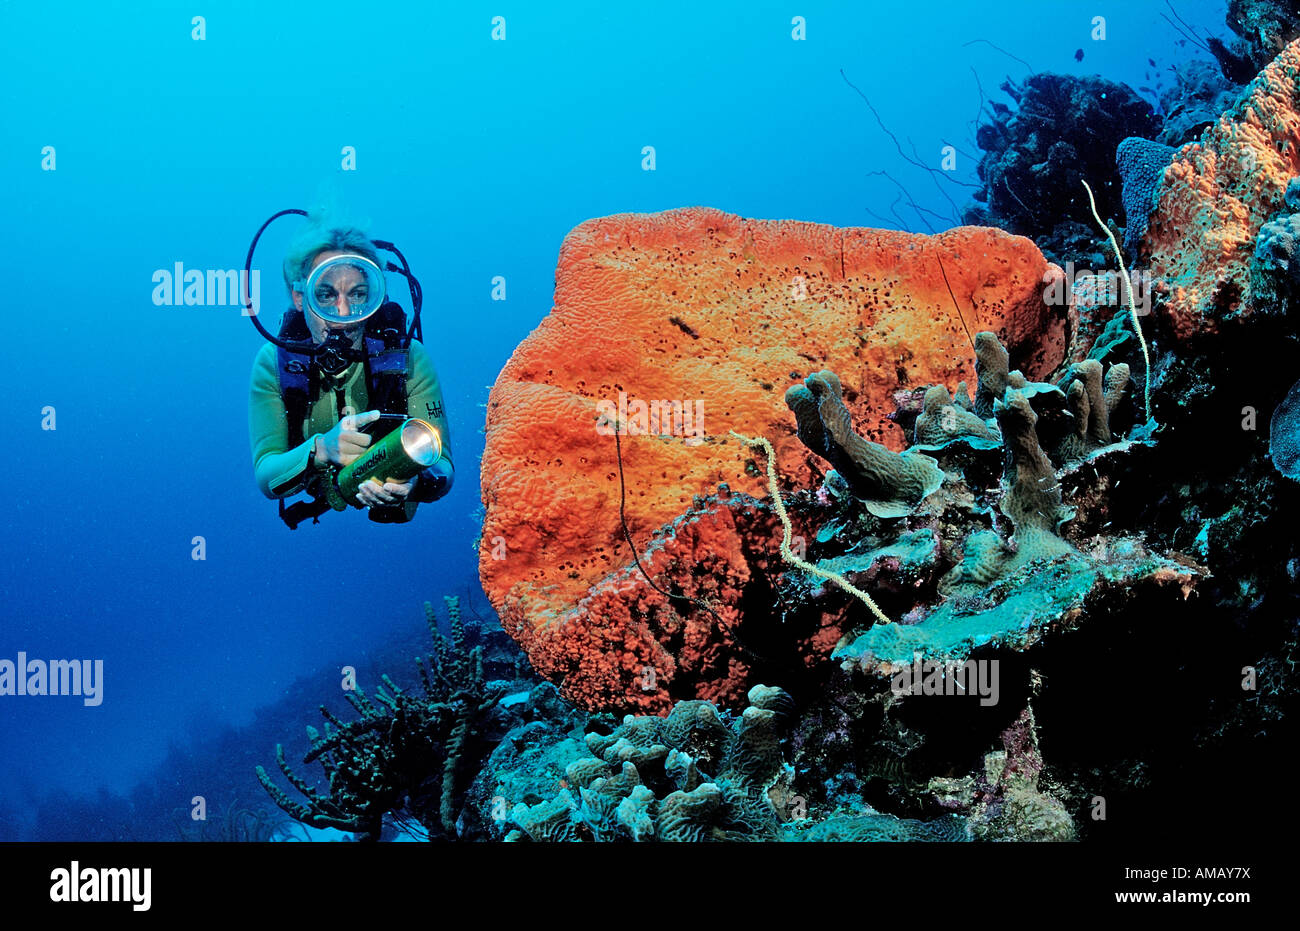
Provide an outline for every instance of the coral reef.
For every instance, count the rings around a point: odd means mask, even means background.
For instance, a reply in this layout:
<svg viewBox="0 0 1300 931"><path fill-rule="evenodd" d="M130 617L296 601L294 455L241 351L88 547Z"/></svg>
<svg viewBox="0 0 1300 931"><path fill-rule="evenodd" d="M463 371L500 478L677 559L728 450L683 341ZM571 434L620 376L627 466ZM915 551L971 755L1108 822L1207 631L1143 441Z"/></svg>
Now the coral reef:
<svg viewBox="0 0 1300 931"><path fill-rule="evenodd" d="M1254 253L1250 274L1250 291L1252 302L1261 307L1281 307L1300 294L1300 257L1297 253L1297 246L1300 239L1300 178L1293 178L1288 182L1284 196L1284 205L1286 212L1276 215L1262 226L1256 238Z"/></svg>
<svg viewBox="0 0 1300 931"><path fill-rule="evenodd" d="M759 685L750 690L745 711L736 717L700 700L680 701L666 718L629 715L608 733L552 735L549 740L525 739L525 731L507 736L514 746L529 746L524 756L510 750L495 752L479 781L492 783L492 795L486 788L476 794L483 823L492 824L491 836L510 841L564 842L855 841L946 841L970 839L965 817L943 814L931 821L899 818L859 806L850 811L808 808L806 800L789 791L793 772L783 755L784 735L794 720L795 704L782 689ZM491 818L489 808L502 809L522 791L506 816ZM539 782L529 775L540 771L551 775ZM555 792L549 799L538 797L546 786Z"/></svg>
<svg viewBox="0 0 1300 931"><path fill-rule="evenodd" d="M1226 21L1229 27L1244 40L1246 55L1256 71L1261 70L1291 42L1300 36L1300 12L1284 0L1229 0Z"/></svg>
<svg viewBox="0 0 1300 931"><path fill-rule="evenodd" d="M900 818L871 811L839 815L812 825L797 839L814 842L963 842L971 839L967 820L958 816L942 816L930 821Z"/></svg>
<svg viewBox="0 0 1300 931"><path fill-rule="evenodd" d="M803 224L763 225L701 213L592 221L566 240L554 311L494 387L484 476L485 540L504 542L502 557L483 556L482 577L512 636L584 712L520 721L469 787L462 823L488 838L522 840L1071 840L1097 833L1135 837L1141 822L1098 826L1092 805L1192 804L1187 765L1228 780L1255 736L1282 747L1295 677L1300 549L1288 533L1300 491L1284 473L1297 463L1294 314L1300 183L1291 184L1300 55L1289 48L1200 139L1176 152L1146 141L1160 128L1124 95L1086 152L1028 132L1057 125L1044 104L1091 85L1035 77L981 141L1018 133L985 175L1035 184L1018 220L1075 244L1091 215L1128 274L1108 218L1118 212L1118 185L1104 183L1126 122L1144 122L1120 152L1131 246L1174 277L1146 319L1131 302L1106 314L1099 280L1048 300L1067 276L1048 262L1002 265L997 237L977 256L955 239L881 236L837 269L832 253L851 233ZM688 444L641 427L633 404L595 406L621 390L635 398L654 367L664 394L699 395L723 420ZM1224 94L1222 82L1187 75L1178 133L1201 120ZM1100 201L1077 197L1079 165L1095 162ZM613 347L614 369L575 350L596 338ZM544 456L525 432L540 425L558 439ZM1254 426L1256 410L1275 412L1267 445ZM1109 686L1126 669L1141 670L1139 690ZM615 426L631 427L622 446L599 439ZM1256 695L1238 680L1248 670L1266 680ZM973 292L969 264L983 267L985 292ZM529 701L556 702L550 685L529 692ZM1020 300L1016 287L1032 278L1040 294ZM872 297L853 307L842 286ZM626 473L626 503L610 486ZM1026 340L1013 317L1039 328ZM942 289L941 253L954 287Z"/></svg>
<svg viewBox="0 0 1300 931"><path fill-rule="evenodd" d="M773 839L780 824L777 807L768 795L783 773L779 729L793 707L788 695L778 689L755 685L749 692L750 706L729 725L711 703L695 700L679 702L666 718L628 716L611 734L587 733L585 740L590 755L573 761L565 766L565 784L553 800L532 805L520 802L511 810L510 820L519 827L505 839L560 840L639 840L681 841Z"/></svg>
<svg viewBox="0 0 1300 931"><path fill-rule="evenodd" d="M1257 304L1251 292L1252 265L1261 228L1284 206L1288 181L1300 171L1300 90L1295 77L1300 67L1300 43L1292 43L1247 87L1240 100L1195 142L1182 148L1164 171L1157 195L1157 204L1138 252L1146 257L1164 299L1158 302L1158 319L1180 343L1200 334L1217 332L1222 323L1244 313L1268 312L1269 307Z"/></svg>
<svg viewBox="0 0 1300 931"><path fill-rule="evenodd" d="M1059 536L1061 525L1077 515L1074 509L1064 507L1058 469L1041 446L1036 429L1038 418L1019 372L1011 372L995 411L1004 446L1005 474L1001 486L981 493L998 499L997 508L1010 522L1014 532L1005 541L989 530L975 530L959 548L963 555L937 588L946 597L927 610L915 601L906 610L907 624L872 627L837 648L834 655L848 664L889 675L919 656L932 660L962 661L976 648L988 644L1023 650L1053 626L1074 624L1084 608L1097 602L1128 597L1124 592L1136 586L1172 587L1178 598L1185 597L1198 579L1195 569L1151 553L1138 539L1111 536L1091 555ZM1066 476L1079 467L1078 457L1103 449L1109 439L1107 400L1100 395L1095 419L1084 416L1074 460L1061 462ZM1081 363L1083 379L1072 382L1070 397L1080 414L1086 415L1089 392L1101 393L1100 363ZM1120 377L1113 380L1111 396L1117 403L1122 396ZM872 540L876 546L888 537L877 531ZM962 505L955 499L944 508Z"/></svg>
<svg viewBox="0 0 1300 931"><path fill-rule="evenodd" d="M307 799L305 803L292 800L259 765L256 776L276 804L294 819L317 828L328 827L361 834L366 841L380 838L385 814L401 821L403 811L410 811L430 837L454 836L458 771L472 729L501 696L486 689L481 646L468 650L457 598L446 597L452 638L440 634L432 605L425 603L426 620L435 646L426 666L422 657L416 660L424 695L420 698L396 686L386 674L372 702L359 687L344 694L361 718L345 723L321 706L326 722L323 734L308 726L311 747L302 763L320 762L329 785L323 794L289 767L282 747L277 745L277 762L286 779Z"/></svg>
<svg viewBox="0 0 1300 931"><path fill-rule="evenodd" d="M1300 44L1279 48L1298 20L1276 3L1230 0L1249 45L1207 41L1233 79L1267 48L1282 53L1221 117L1228 86L1204 62L1181 69L1160 138L1181 150L1148 140L1160 124L1122 87L1044 74L1008 88L1020 104L980 129L987 206L971 212L1033 234L1064 259L1093 246L1089 216L1100 226L1128 276L1109 219L1119 211L1110 158L1122 176L1127 245L1167 279L1151 318L1107 301L1096 277L1047 298L1067 277L1025 238L965 228L932 237L744 219L703 208L591 220L565 239L552 313L514 355L491 393L483 477L482 579L506 629L464 623L457 599L447 598L449 638L425 604L434 650L417 680L343 693L359 719L346 723L327 709L302 763L321 763L324 784L276 757L299 802L258 766L257 777L275 804L299 822L380 839L395 828L420 838L524 842L1059 841L1203 832L1206 786L1250 798L1254 824L1284 800L1300 692L1300 542L1292 531L1300 504L1300 177ZM231 797L208 823L175 825L190 840L267 840L274 820ZM1099 180L1100 203L1075 191L1084 172ZM532 676L516 639L546 679ZM1097 821L1098 800L1116 817Z"/></svg>
<svg viewBox="0 0 1300 931"><path fill-rule="evenodd" d="M978 168L983 188L974 194L977 203L968 208L964 218L967 223L992 223L1033 239L1053 263L1061 264L1078 256L1069 244L1089 217L1077 193L1079 178L1096 178L1102 193L1101 212L1106 215L1119 214L1118 185L1109 183L1115 178L1114 156L1120 141L1130 136L1153 137L1160 126L1151 106L1128 87L1093 76L1077 77L1039 72L1028 76L1021 86L1007 81L1002 87L1018 105L1013 109L999 105L991 121L980 126L975 140L984 152Z"/></svg>
<svg viewBox="0 0 1300 931"><path fill-rule="evenodd" d="M1074 822L1060 800L1040 790L1039 783L1043 765L1032 709L1026 708L1002 734L1003 748L985 755L983 769L972 781L969 805L949 804L944 807L969 813L971 831L976 839L998 841L1071 841L1077 837ZM932 780L930 788L951 792L940 780Z"/></svg>
<svg viewBox="0 0 1300 931"><path fill-rule="evenodd" d="M219 843L263 843L272 840L286 823L284 817L273 808L269 810L264 807L250 808L241 803L237 795L232 794L225 802L199 820L191 818L192 809L188 808L173 810L172 817L179 840L186 842Z"/></svg>
<svg viewBox="0 0 1300 931"><path fill-rule="evenodd" d="M1174 148L1193 141L1233 103L1242 90L1240 84L1228 80L1217 65L1201 58L1176 65L1176 83L1161 95L1164 123L1156 142ZM1125 208L1130 220L1134 215L1130 210L1126 192Z"/></svg>
<svg viewBox="0 0 1300 931"><path fill-rule="evenodd" d="M1269 436L1269 452L1274 467L1281 473L1289 478L1300 481L1300 382L1296 382L1281 403L1276 407L1270 421Z"/></svg>
<svg viewBox="0 0 1300 931"><path fill-rule="evenodd" d="M1051 628L1074 625L1086 607L1122 602L1136 588L1168 589L1176 599L1185 598L1199 577L1195 568L1151 553L1138 537L1080 532L1086 551L1061 535L1062 525L1077 518L1089 531L1101 522L1094 514L1105 509L1104 495L1082 488L1124 468L1135 441L1115 439L1110 420L1127 399L1128 368L1120 362L1104 373L1102 363L1089 359L1066 368L1060 386L1028 381L1019 370L1008 371L1009 354L993 333L984 330L975 337L979 383L972 411L957 408L942 385L925 391L935 410L944 408L973 420L967 430L984 442L939 445L943 460L936 484L924 486L925 496L881 495L880 485L847 480L842 446L827 439L825 398L814 408L812 392L798 385L789 392L802 440L840 467L826 476L824 500L838 511L814 536L818 576L837 576L893 602L892 617L904 617L903 624L875 624L829 594L816 579L787 572L776 585L784 627L806 630L811 609L824 646L839 631L833 655L848 665L889 675L917 655L938 660L965 660L971 650L988 644L1023 651ZM819 509L813 500L798 498L786 508L814 523ZM1003 452L1002 476L988 470L985 457L994 437ZM1082 514L1063 503L1062 479L1081 491ZM824 371L809 378L822 392L833 390L838 380ZM881 513L880 497L907 498L906 506ZM994 509L1010 523L1000 535ZM1049 428L1050 443L1039 437L1040 421ZM992 397L989 422L979 418ZM866 451L881 462L886 450Z"/></svg>
<svg viewBox="0 0 1300 931"><path fill-rule="evenodd" d="M745 627L768 623L741 608L764 599L766 567L779 562L780 527L768 506L762 465L729 432L772 438L782 483L808 487L816 464L792 433L779 385L831 366L841 377L844 402L864 439L898 451L909 437L889 420L887 403L899 386L974 381L963 326L997 332L1021 370L1041 379L1065 358L1066 310L1043 304L1042 282L1050 267L1030 242L995 230L960 228L933 237L794 222L746 220L710 209L593 219L572 231L561 249L553 311L507 362L490 395L481 482L485 513L479 574L507 632L521 644L536 669L582 707L667 712L678 698L704 698L737 707L756 678L755 659L744 650ZM627 490L620 520L620 454L611 431L618 428ZM962 300L965 325L952 310L952 293ZM634 566L628 534L647 572ZM650 669L655 687L643 688Z"/></svg>

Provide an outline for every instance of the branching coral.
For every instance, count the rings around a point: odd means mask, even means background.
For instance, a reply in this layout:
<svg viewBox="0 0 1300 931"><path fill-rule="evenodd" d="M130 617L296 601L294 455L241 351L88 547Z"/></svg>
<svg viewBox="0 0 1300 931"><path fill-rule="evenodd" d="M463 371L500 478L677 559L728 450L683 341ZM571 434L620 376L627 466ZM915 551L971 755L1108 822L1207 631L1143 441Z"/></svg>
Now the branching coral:
<svg viewBox="0 0 1300 931"><path fill-rule="evenodd" d="M1121 140L1130 136L1153 136L1159 126L1150 105L1126 85L1091 76L1076 76L1042 73L1028 76L1022 85L1002 84L1018 105L1015 109L997 105L990 120L980 127L975 140L984 153L978 168L984 187L965 213L964 222L1000 226L1033 239L1051 260L1062 263L1074 252L1072 245L1087 216L1075 197L1077 177L1114 178L1113 156ZM1111 182L1101 189L1103 213L1119 211L1119 186Z"/></svg>
<svg viewBox="0 0 1300 931"><path fill-rule="evenodd" d="M241 804L237 797L233 797L215 812L216 816L198 820L192 819L190 808L173 811L172 816L180 840L185 842L258 843L270 841L285 822L280 814L273 809L249 808Z"/></svg>
<svg viewBox="0 0 1300 931"><path fill-rule="evenodd" d="M386 675L372 702L359 687L344 696L361 717L347 724L321 706L326 723L324 735L309 726L310 749L302 762L320 761L328 781L328 793L322 793L292 771L281 746L277 746L277 762L286 779L307 799L306 804L294 801L275 784L260 765L256 770L259 781L280 808L297 820L310 825L361 833L367 841L379 839L384 815L412 808L429 834L455 835L456 772L472 724L495 704L500 695L488 693L484 682L481 646L468 651L457 598L446 597L452 633L450 640L439 633L432 605L425 603L426 617L435 648L426 665L422 657L415 660L425 695L421 698L401 689Z"/></svg>

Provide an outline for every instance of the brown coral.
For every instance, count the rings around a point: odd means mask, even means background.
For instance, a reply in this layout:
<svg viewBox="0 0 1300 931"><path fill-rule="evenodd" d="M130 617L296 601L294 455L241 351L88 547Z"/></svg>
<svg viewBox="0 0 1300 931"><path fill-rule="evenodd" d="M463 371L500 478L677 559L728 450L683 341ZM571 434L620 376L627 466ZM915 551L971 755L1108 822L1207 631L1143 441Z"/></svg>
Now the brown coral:
<svg viewBox="0 0 1300 931"><path fill-rule="evenodd" d="M1074 424L1074 430L1058 451L1062 458L1073 460L1110 444L1114 440L1109 420L1127 391L1130 375L1129 365L1122 363L1113 365L1103 374L1102 364L1092 358L1071 365L1065 380L1069 383L1067 402Z"/></svg>
<svg viewBox="0 0 1300 931"><path fill-rule="evenodd" d="M965 439L995 444L1001 442L997 432L991 429L984 420L959 403L955 403L945 387L936 385L928 388L923 398L923 409L915 424L915 440L918 445L938 447L956 439ZM965 393L959 389L959 402Z"/></svg>
<svg viewBox="0 0 1300 931"><path fill-rule="evenodd" d="M912 512L922 500L942 486L944 475L931 457L909 451L899 454L861 437L853 428L851 414L843 401L841 383L834 372L824 370L806 377L804 386L794 386L786 392L786 403L796 415L800 437L814 452L832 462L849 487L871 513L881 517L902 517Z"/></svg>

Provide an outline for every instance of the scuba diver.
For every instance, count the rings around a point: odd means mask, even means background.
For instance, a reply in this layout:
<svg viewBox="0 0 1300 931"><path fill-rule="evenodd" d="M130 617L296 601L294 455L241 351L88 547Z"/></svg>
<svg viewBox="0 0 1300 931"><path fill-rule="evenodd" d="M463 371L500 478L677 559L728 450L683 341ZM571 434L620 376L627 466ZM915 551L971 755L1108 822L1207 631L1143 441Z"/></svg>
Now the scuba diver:
<svg viewBox="0 0 1300 931"><path fill-rule="evenodd" d="M404 258L392 243L372 239L355 227L330 225L323 214L291 209L272 215L254 237L245 266L247 282L258 239L273 220L290 213L309 217L309 225L294 240L283 262L284 279L294 305L285 312L278 338L265 331L245 291L245 306L258 331L269 341L256 355L252 371L249 408L250 439L256 482L264 495L279 500L280 516L291 530L308 517L316 524L327 509L344 510L350 505L367 509L372 521L391 523L409 522L419 503L433 502L448 493L454 479L449 428L437 373L420 340L421 289ZM386 269L406 276L414 308L409 332L402 306L388 300L379 248L394 253L402 266L389 262ZM311 499L286 506L285 499L304 491Z"/></svg>

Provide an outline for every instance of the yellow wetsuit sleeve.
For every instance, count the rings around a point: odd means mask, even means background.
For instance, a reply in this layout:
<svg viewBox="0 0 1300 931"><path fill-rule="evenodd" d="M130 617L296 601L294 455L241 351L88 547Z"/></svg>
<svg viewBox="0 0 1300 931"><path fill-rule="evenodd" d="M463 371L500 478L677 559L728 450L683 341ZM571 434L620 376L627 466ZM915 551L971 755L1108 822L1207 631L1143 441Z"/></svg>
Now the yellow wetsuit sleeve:
<svg viewBox="0 0 1300 931"><path fill-rule="evenodd" d="M289 449L287 416L280 393L278 377L278 360L276 347L269 343L262 347L254 361L250 382L249 421L250 444L256 482L262 493L271 499L287 497L302 490L307 477L307 462L315 437L309 437L299 446Z"/></svg>

